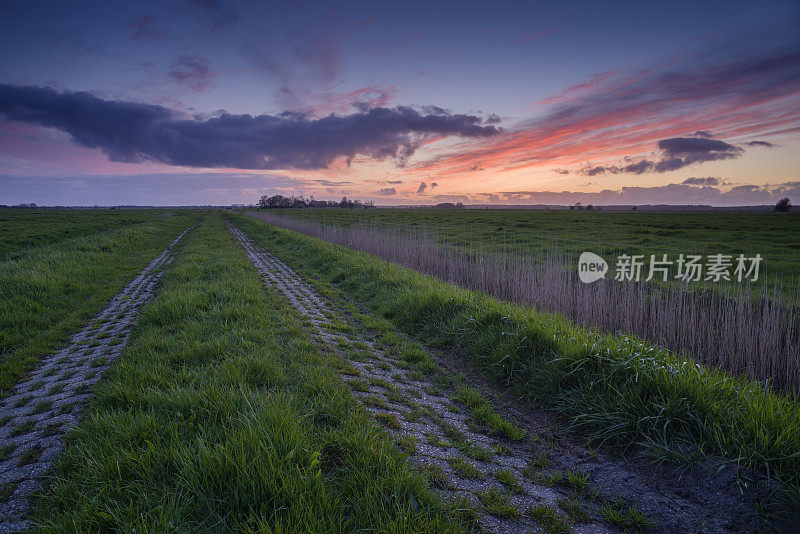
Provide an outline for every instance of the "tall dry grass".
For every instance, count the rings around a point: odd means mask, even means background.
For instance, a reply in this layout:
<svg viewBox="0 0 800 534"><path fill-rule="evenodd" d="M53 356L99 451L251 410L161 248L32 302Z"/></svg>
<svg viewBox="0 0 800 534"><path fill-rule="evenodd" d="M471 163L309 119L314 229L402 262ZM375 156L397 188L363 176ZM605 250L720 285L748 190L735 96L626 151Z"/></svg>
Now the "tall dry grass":
<svg viewBox="0 0 800 534"><path fill-rule="evenodd" d="M471 290L483 291L495 297L563 315L582 325L613 333L624 332L648 340L679 354L686 354L705 364L758 381L776 391L795 396L800 392L800 320L793 304L798 299L774 288L768 296L745 285L732 284L712 290L658 285L649 283L621 283L606 279L588 285L579 281L574 260L560 251L555 241L539 256L510 254L479 244L465 250L446 246L431 229L422 228L401 230L358 225L341 228L283 216L271 211L252 211L247 214L263 221L354 249L361 250Z"/></svg>

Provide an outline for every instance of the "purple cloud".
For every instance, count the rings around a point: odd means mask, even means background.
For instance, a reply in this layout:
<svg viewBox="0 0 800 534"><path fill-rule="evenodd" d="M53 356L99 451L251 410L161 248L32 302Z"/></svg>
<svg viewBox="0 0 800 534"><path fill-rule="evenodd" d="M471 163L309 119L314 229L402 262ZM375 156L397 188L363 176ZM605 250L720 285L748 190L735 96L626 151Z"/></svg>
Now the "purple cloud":
<svg viewBox="0 0 800 534"><path fill-rule="evenodd" d="M660 153L660 158L655 160L643 159L623 165L591 166L578 170L578 174L593 176L606 173L613 174L625 173L640 174L647 172L655 172L659 173L677 170L695 164L710 161L733 159L740 157L744 151L742 148L718 140L701 137L678 137L659 140L657 144Z"/></svg>
<svg viewBox="0 0 800 534"><path fill-rule="evenodd" d="M744 144L748 146L772 148L776 146L775 144L763 141L757 140L753 140L755 141L751 141L744 143Z"/></svg>
<svg viewBox="0 0 800 534"><path fill-rule="evenodd" d="M720 185L721 181L717 178L713 177L690 177L683 181L682 184L690 185L709 186L715 186Z"/></svg>
<svg viewBox="0 0 800 534"><path fill-rule="evenodd" d="M394 159L402 165L427 138L453 136L485 138L502 132L498 127L483 124L480 117L442 111L425 113L406 106L390 108L378 107L345 116L333 115L313 119L302 113L287 112L276 115L223 114L204 120L186 119L165 107L133 102L104 100L86 92L58 92L48 87L0 85L0 115L9 119L58 129L67 133L81 146L100 149L113 161L130 162L153 161L179 166L261 169L323 169L339 156L351 160L358 154L379 160Z"/></svg>

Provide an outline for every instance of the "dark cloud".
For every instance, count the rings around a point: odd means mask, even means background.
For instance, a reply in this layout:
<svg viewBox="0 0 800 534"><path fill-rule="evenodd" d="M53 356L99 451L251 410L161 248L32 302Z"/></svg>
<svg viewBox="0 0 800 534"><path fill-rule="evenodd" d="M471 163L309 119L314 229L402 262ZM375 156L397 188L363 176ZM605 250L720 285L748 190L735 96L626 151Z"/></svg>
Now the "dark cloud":
<svg viewBox="0 0 800 534"><path fill-rule="evenodd" d="M744 144L748 146L759 147L763 147L772 148L776 146L775 144L763 141L757 140L753 141L751 141L744 143Z"/></svg>
<svg viewBox="0 0 800 534"><path fill-rule="evenodd" d="M397 185L399 184L402 184L404 182L401 180L388 180L383 183Z"/></svg>
<svg viewBox="0 0 800 534"><path fill-rule="evenodd" d="M709 138L715 137L712 134L707 131L698 130L694 134L696 137Z"/></svg>
<svg viewBox="0 0 800 534"><path fill-rule="evenodd" d="M212 79L216 77L216 73L210 67L208 60L195 56L182 55L172 63L167 74L168 78L180 84L197 91L201 91L210 85Z"/></svg>
<svg viewBox="0 0 800 534"><path fill-rule="evenodd" d="M706 154L712 154L723 153L728 154L741 152L740 148L734 146L719 140L703 138L685 138L680 137L676 138L663 139L657 142L659 149L663 150L666 154L683 157L693 157L697 155L704 158Z"/></svg>
<svg viewBox="0 0 800 534"><path fill-rule="evenodd" d="M742 148L718 140L700 137L680 137L659 140L657 146L660 152L659 158L653 160L645 158L637 161L627 158L626 165L590 166L577 171L580 175L593 176L607 173L612 174L628 173L635 174L642 174L648 172L655 172L659 173L677 170L698 163L739 158L744 151Z"/></svg>
<svg viewBox="0 0 800 534"><path fill-rule="evenodd" d="M378 194L384 196L389 196L396 195L397 192L395 188L383 188L378 191Z"/></svg>
<svg viewBox="0 0 800 534"><path fill-rule="evenodd" d="M187 119L164 107L133 102L104 100L86 92L58 92L49 88L0 84L0 114L8 119L59 129L69 134L78 145L102 150L112 161L139 162L146 160L181 166L262 169L323 169L338 157L352 158L359 154L381 160L392 158L403 164L427 138L444 136L487 137L501 133L498 128L482 124L480 117L446 112L424 114L414 108L402 106L391 108L379 107L345 116L332 115L314 120L301 113L287 112L277 115L239 115L225 114L202 121Z"/></svg>
<svg viewBox="0 0 800 534"><path fill-rule="evenodd" d="M565 175L571 174L569 173L571 172L567 169L563 169L557 168L552 170L558 174Z"/></svg>
<svg viewBox="0 0 800 534"><path fill-rule="evenodd" d="M327 186L339 187L354 184L350 181L333 181L325 179L317 179L311 181L318 183L322 185Z"/></svg>
<svg viewBox="0 0 800 534"><path fill-rule="evenodd" d="M417 195L423 195L426 189L427 189L427 185L425 182L421 182L416 192Z"/></svg>
<svg viewBox="0 0 800 534"><path fill-rule="evenodd" d="M438 187L439 184L437 182L433 182L430 184L430 188L433 189L437 187Z"/></svg>
<svg viewBox="0 0 800 534"><path fill-rule="evenodd" d="M683 181L682 184L691 185L711 186L715 186L720 185L720 179L713 177L690 177Z"/></svg>

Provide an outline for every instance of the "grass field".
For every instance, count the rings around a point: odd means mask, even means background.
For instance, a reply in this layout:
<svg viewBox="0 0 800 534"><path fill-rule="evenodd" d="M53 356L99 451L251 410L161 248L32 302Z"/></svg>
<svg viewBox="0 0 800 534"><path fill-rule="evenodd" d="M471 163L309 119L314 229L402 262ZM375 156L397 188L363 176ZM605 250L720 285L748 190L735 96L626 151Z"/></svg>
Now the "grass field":
<svg viewBox="0 0 800 534"><path fill-rule="evenodd" d="M22 485L2 481L10 454L19 455L21 468L38 462L38 440L54 439L36 415L59 407L35 401L38 387L60 402L58 384L24 377L44 355L58 348L197 218L204 217L179 243L150 304L142 304L129 339L94 387L76 387L80 424L66 434L66 447L48 467L46 491L36 497L33 519L44 531L213 532L458 532L525 524L549 532L572 532L579 524L603 525L636 532L683 515L663 528L699 528L730 513L735 516L726 531L770 528L800 501L800 402L711 363L703 364L624 331L606 332L539 308L458 286L441 277L240 214L173 210L135 213L139 221L104 213L92 223L69 219L65 225L85 233L63 239L52 227L62 214L27 215L33 243L13 250L0 264L0 394L19 383L34 393L0 413L0 512ZM516 241L495 238L490 215L506 225L542 222L546 214L375 210L360 212L399 233L405 223L444 223L435 247L465 251L472 231L481 232L480 247L520 258L537 238L533 226ZM355 225L351 211L333 210L309 214L327 224ZM81 348L74 364L89 376L108 365ZM242 235L289 267L266 266L251 254ZM563 212L557 218L580 217L588 229L610 214ZM795 219L786 217L761 237L773 241ZM516 276L509 266L485 263L496 277ZM61 364L65 383L75 379L67 357ZM21 424L17 412L30 409L31 420ZM691 225L677 218L680 232L690 232ZM531 409L546 414L532 422Z"/></svg>
<svg viewBox="0 0 800 534"><path fill-rule="evenodd" d="M707 454L719 454L732 461L767 470L796 488L800 487L800 406L797 402L765 391L760 387L707 368L684 363L680 357L624 334L606 335L574 325L561 317L502 302L487 296L464 290L373 257L238 215L236 223L272 249L281 251L288 260L338 284L341 289L405 332L430 346L451 350L537 406L544 405L567 416L574 427L596 442L627 448L643 447L647 454L665 461L695 462Z"/></svg>
<svg viewBox="0 0 800 534"><path fill-rule="evenodd" d="M102 386L83 426L71 436L69 452L57 463L55 484L39 508L38 519L48 530L155 532L353 532L362 529L397 532L456 532L470 527L467 519L428 494L423 478L411 470L403 455L355 403L346 385L333 373L337 361L331 354L322 355L306 335L293 310L278 295L265 293L255 270L228 233L220 217L213 217L195 230L168 276L160 296L144 311L138 329L118 364Z"/></svg>
<svg viewBox="0 0 800 534"><path fill-rule="evenodd" d="M38 215L17 209L23 222L14 219L0 227L0 235L10 235L21 224L29 228L28 235L35 244L15 249L12 256L0 261L0 396L44 354L59 347L71 333L88 320L181 232L199 216L195 212L175 212L171 217L162 217L159 211L130 213L123 212L89 213L90 222L83 224L78 215L70 211L60 211ZM71 231L87 231L89 235L64 238L58 230L63 217Z"/></svg>
<svg viewBox="0 0 800 534"><path fill-rule="evenodd" d="M409 231L423 231L445 245L466 251L480 250L531 256L543 255L554 247L577 262L577 256L584 250L594 251L609 261L620 254L667 255L674 260L678 254L760 254L764 257L762 281L769 280L770 288L776 283L785 293L795 295L800 283L800 217L769 213L702 213L609 212L578 210L501 210L479 209L452 210L430 209L318 210L310 209L292 210L280 210L280 215L346 228L356 226L375 227L403 233Z"/></svg>
<svg viewBox="0 0 800 534"><path fill-rule="evenodd" d="M56 209L0 209L0 260L5 259L30 247L41 245L51 245L70 238L94 234L171 215L171 211L165 210Z"/></svg>

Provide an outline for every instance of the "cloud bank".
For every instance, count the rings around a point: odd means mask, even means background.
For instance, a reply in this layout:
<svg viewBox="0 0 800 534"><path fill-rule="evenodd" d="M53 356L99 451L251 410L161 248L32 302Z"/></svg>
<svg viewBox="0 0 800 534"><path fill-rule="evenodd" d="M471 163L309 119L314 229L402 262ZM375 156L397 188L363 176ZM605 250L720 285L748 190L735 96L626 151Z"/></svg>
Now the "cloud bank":
<svg viewBox="0 0 800 534"><path fill-rule="evenodd" d="M690 178L681 184L673 183L661 186L644 187L640 186L623 187L617 190L607 189L597 192L557 191L510 191L495 193L457 194L443 194L433 197L438 201L473 203L504 204L571 205L577 202L598 205L686 205L741 206L772 205L782 198L789 197L794 204L800 202L800 182L796 181L769 185L741 185L725 190L715 186L724 182L716 178Z"/></svg>
<svg viewBox="0 0 800 534"><path fill-rule="evenodd" d="M500 128L485 124L479 116L451 113L433 106L419 110L408 106L363 108L358 113L312 118L303 113L289 112L276 115L223 114L204 120L185 119L166 107L133 102L104 100L86 92L59 92L47 87L0 85L0 115L12 120L55 128L69 134L75 143L88 148L101 149L111 161L126 162L154 161L171 165L210 168L265 169L325 169L335 158L344 157L349 161L359 154L378 160L395 159L401 166L426 139L452 136L484 138L502 133Z"/></svg>

